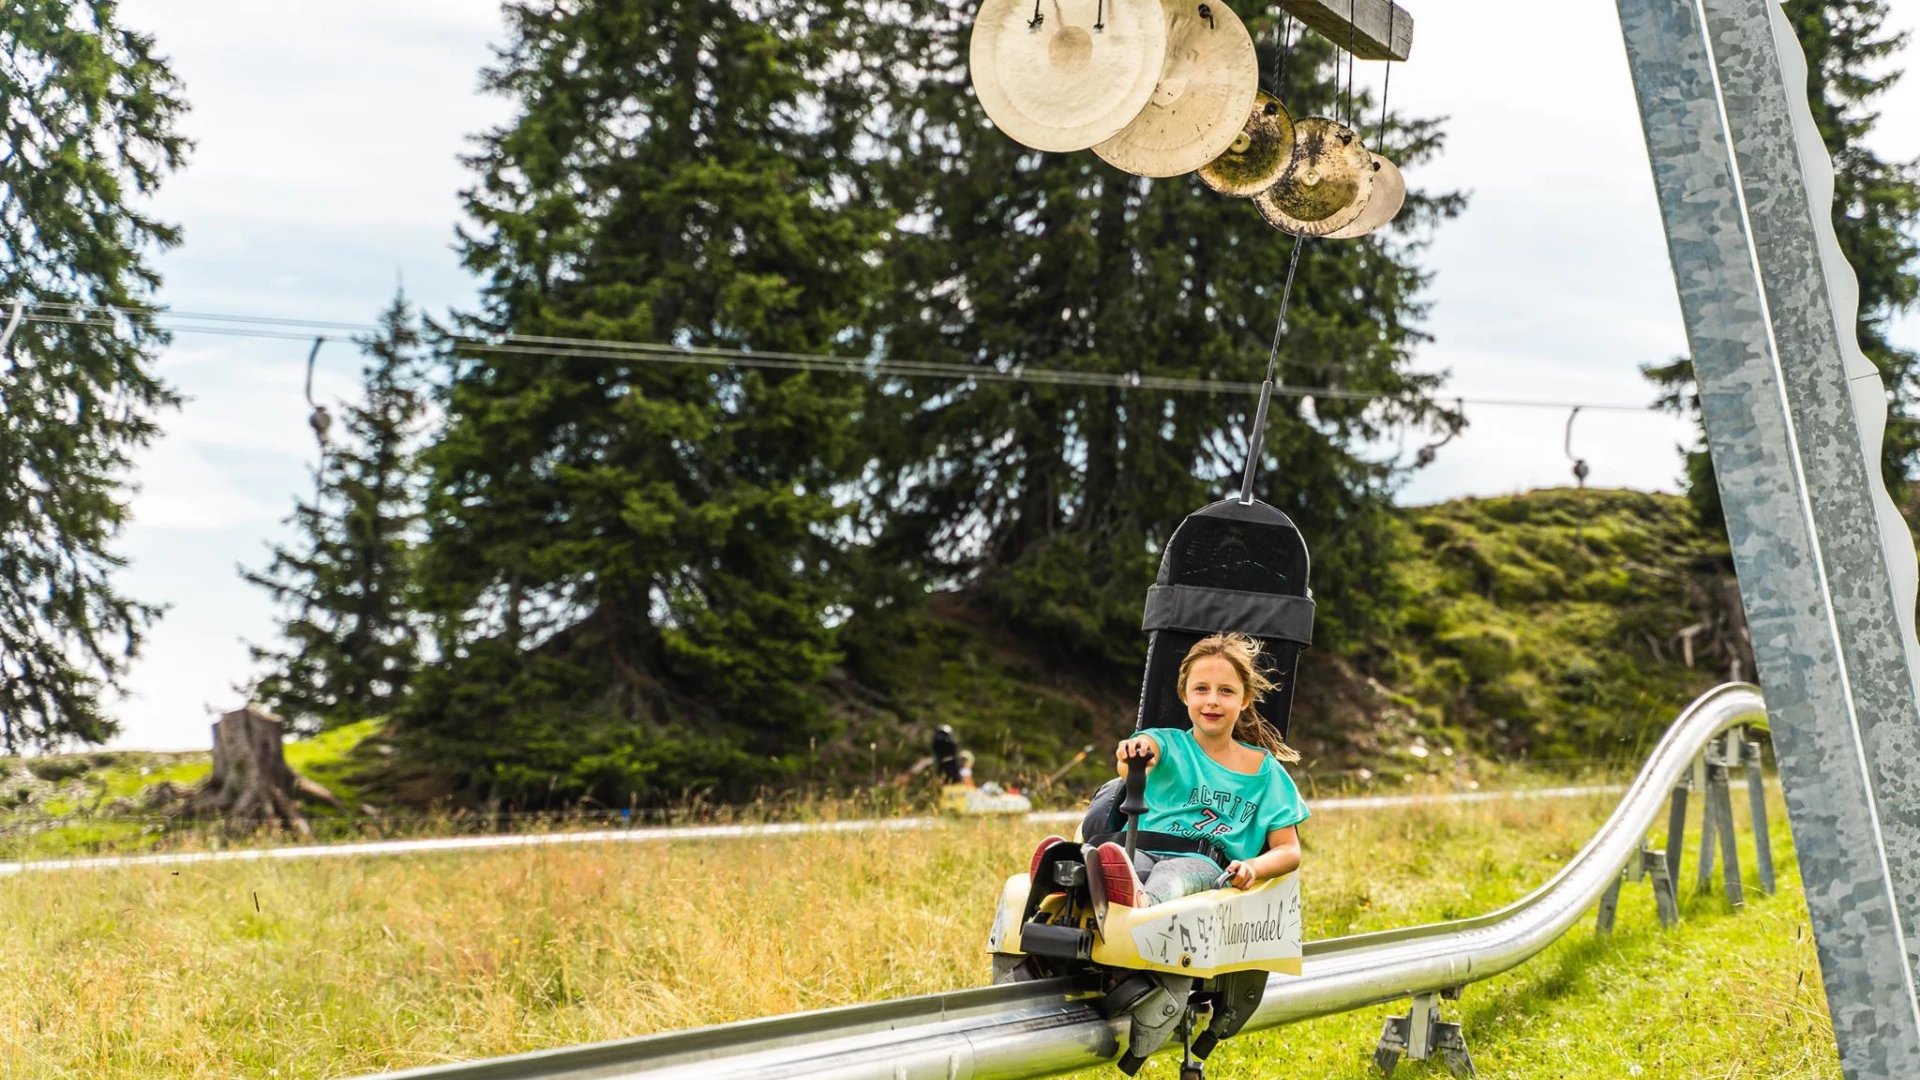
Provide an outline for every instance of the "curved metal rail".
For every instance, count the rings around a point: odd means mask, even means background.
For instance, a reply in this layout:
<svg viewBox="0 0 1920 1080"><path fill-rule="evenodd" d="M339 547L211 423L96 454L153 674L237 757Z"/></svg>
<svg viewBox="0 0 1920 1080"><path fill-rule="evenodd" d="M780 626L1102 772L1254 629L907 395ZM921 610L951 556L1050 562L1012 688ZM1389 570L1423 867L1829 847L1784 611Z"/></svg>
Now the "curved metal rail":
<svg viewBox="0 0 1920 1080"><path fill-rule="evenodd" d="M1103 1019L1090 1004L1091 991L1058 979L897 1000L385 1075L388 1080L602 1080L643 1076L653 1080L712 1080L723 1077L907 1080L1012 1080L1047 1076L1112 1061L1121 1052L1124 1021ZM1474 918L1308 943L1301 976L1274 976L1247 1030L1270 1027L1451 988L1491 977L1520 965L1563 935L1607 890L1659 818L1664 801L1715 736L1737 725L1766 726L1764 705L1757 687L1729 683L1705 694L1686 709L1661 740L1607 822L1581 851L1545 885L1505 908Z"/></svg>

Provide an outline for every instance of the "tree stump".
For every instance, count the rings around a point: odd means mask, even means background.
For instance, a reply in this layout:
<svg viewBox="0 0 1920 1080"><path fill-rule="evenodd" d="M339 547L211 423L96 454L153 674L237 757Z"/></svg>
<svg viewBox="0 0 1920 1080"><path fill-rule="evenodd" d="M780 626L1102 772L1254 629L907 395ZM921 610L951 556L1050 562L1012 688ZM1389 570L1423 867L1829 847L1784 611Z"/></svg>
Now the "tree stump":
<svg viewBox="0 0 1920 1080"><path fill-rule="evenodd" d="M264 824L288 827L304 837L312 832L300 808L301 797L340 806L339 800L321 784L296 774L284 760L281 720L257 709L250 707L225 713L213 726L212 775L191 797L178 804L181 815L221 817L234 827L251 828Z"/></svg>

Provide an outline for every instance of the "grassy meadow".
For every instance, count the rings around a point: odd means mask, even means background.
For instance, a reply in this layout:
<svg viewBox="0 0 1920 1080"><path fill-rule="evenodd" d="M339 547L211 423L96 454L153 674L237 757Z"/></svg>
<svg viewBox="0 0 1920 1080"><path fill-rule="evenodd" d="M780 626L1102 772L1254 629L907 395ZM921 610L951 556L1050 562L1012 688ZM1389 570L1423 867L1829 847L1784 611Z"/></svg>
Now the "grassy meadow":
<svg viewBox="0 0 1920 1080"><path fill-rule="evenodd" d="M982 940L999 880L1026 860L1040 830L1019 821L965 821L911 834L850 834L666 844L592 845L442 855L40 873L0 880L0 917L12 931L0 957L0 1069L7 1077L335 1077L976 985L986 978ZM1677 934L1658 931L1644 885L1625 891L1616 936L1596 940L1588 923L1520 971L1472 987L1448 1015L1464 1020L1483 1077L1837 1077L1839 1073L1785 830L1776 826L1782 892L1728 916L1717 896L1685 899L1687 921ZM1485 912L1530 890L1572 855L1611 809L1611 797L1323 813L1307 831L1308 936L1318 938ZM1386 1006L1237 1039L1214 1056L1214 1077L1362 1077ZM1173 1062L1159 1057L1142 1075L1171 1078Z"/></svg>

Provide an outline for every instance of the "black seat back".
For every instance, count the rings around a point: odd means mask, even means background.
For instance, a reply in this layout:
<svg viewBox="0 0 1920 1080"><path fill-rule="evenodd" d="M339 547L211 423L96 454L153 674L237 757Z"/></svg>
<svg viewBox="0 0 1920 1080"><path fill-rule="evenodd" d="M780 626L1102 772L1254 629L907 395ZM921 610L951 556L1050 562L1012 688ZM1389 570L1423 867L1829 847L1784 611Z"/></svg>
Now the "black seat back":
<svg viewBox="0 0 1920 1080"><path fill-rule="evenodd" d="M1166 545L1155 584L1149 591L1142 626L1150 636L1136 729L1191 726L1178 692L1178 667L1192 645L1214 633L1237 631L1261 640L1263 672L1278 686L1259 703L1260 714L1287 736L1300 652L1310 643L1314 608L1309 585L1310 557L1300 532L1286 514L1266 504L1228 499L1210 505L1185 518Z"/></svg>

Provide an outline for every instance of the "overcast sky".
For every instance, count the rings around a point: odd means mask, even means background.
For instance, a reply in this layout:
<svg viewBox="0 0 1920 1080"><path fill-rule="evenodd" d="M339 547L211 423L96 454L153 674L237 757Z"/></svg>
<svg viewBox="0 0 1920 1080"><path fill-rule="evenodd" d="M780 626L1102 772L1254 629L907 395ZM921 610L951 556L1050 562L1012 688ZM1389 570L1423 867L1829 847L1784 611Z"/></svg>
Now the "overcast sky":
<svg viewBox="0 0 1920 1080"><path fill-rule="evenodd" d="M476 91L500 24L496 6L479 0L343 0L302 6L219 0L124 0L122 21L154 35L186 84L194 156L157 199L160 216L183 225L186 243L159 261L167 281L159 299L174 309L370 322L400 283L435 314L470 303L474 291L451 251L465 137L506 119L508 105ZM1640 404L1651 397L1637 366L1684 352L1684 338L1614 10L1605 0L1553 4L1554 49L1540 48L1538 0L1435 0L1419 7L1415 54L1392 73L1392 104L1416 114L1447 116L1448 153L1409 175L1415 185L1472 192L1468 213L1441 230L1425 261L1437 273L1421 366L1451 371L1451 394ZM307 343L179 335L159 370L188 400L164 422L168 435L139 460L134 519L121 545L133 561L121 583L134 596L171 605L132 674L117 746L205 747L214 713L237 706L250 669L242 640L270 640L273 611L235 567L263 565L298 492L309 490L313 448L301 386ZM1563 411L1469 408L1472 427L1406 488L1403 501L1418 502L1568 483ZM1574 449L1592 462L1594 485L1674 490L1679 468L1674 446L1688 434L1674 421L1651 414L1581 413ZM1889 156L1920 157L1920 77L1887 98L1877 148ZM352 396L357 385L358 352L341 342L322 350L315 394L328 401ZM1897 338L1920 346L1920 322L1906 320ZM1911 29L1920 5L1899 3L1895 17ZM1380 65L1362 65L1362 78L1379 79Z"/></svg>

